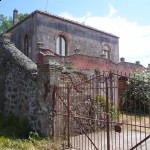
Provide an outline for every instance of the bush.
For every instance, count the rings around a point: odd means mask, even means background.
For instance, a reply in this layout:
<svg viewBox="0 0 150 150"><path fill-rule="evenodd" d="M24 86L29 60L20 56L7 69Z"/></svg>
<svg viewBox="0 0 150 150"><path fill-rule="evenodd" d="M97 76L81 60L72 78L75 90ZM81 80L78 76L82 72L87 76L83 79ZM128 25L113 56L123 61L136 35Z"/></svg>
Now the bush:
<svg viewBox="0 0 150 150"><path fill-rule="evenodd" d="M111 119L116 119L117 117L117 108L110 99L108 100L109 104L109 111ZM106 109L106 97L104 96L99 95L101 96L96 96L96 100L102 108L103 106L104 108L105 109ZM107 110L105 110L105 111L106 111Z"/></svg>
<svg viewBox="0 0 150 150"><path fill-rule="evenodd" d="M39 134L36 132L30 132L29 135L29 140L33 142L35 142L35 141L40 139Z"/></svg>
<svg viewBox="0 0 150 150"><path fill-rule="evenodd" d="M127 86L124 92L122 100L123 100L122 109L124 111L127 113L140 114L146 114L150 113L150 88L148 84L147 83L148 79L143 77L145 77L147 76L143 73L135 73L133 77L132 75L132 79L129 79L127 83Z"/></svg>

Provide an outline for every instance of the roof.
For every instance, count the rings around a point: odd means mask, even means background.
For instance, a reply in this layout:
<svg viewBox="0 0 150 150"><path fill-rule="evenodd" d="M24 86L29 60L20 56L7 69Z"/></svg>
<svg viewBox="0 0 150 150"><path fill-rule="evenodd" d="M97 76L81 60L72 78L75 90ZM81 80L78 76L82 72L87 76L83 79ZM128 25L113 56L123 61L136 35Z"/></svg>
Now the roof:
<svg viewBox="0 0 150 150"><path fill-rule="evenodd" d="M64 18L65 17L61 17L47 12L39 10L35 10L35 11L28 15L30 16L27 17L23 20L19 22L6 31L3 33L5 33L9 32L17 26L22 23L29 18L35 14L39 13L40 14L45 15L49 17L51 17L65 21L70 23L73 24L80 26L84 28L85 28L98 32L111 36L116 38L120 38L119 37L113 34L100 30L97 29L90 26L79 23L79 22Z"/></svg>

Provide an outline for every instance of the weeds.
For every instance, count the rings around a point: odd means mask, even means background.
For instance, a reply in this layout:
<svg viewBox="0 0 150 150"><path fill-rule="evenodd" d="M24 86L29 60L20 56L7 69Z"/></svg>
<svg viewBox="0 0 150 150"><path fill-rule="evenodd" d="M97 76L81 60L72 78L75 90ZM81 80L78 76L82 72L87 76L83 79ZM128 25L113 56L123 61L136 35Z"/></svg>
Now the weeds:
<svg viewBox="0 0 150 150"><path fill-rule="evenodd" d="M60 145L58 141L57 142L53 140L53 141L49 139L44 138L40 138L40 137L37 132L30 132L30 128L28 123L27 120L23 119L20 119L11 114L6 117L3 117L0 113L0 150L58 150L60 147Z"/></svg>

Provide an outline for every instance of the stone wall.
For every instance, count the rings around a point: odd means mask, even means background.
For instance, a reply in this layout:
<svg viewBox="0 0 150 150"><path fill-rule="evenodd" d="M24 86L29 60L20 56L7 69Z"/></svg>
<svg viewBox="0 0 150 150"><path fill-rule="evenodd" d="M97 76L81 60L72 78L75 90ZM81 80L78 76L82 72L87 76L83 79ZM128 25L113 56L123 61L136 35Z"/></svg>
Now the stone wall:
<svg viewBox="0 0 150 150"><path fill-rule="evenodd" d="M75 70L87 72L91 72L91 73L95 70L106 71L110 71L110 70L114 71L118 71L119 74L124 73L130 74L136 72L136 71L140 71L140 72L145 70L145 67L143 65L134 63L125 62L120 61L119 63L115 63L110 60L106 58L92 57L80 54L75 54L73 55L64 57L54 56L55 60L66 65L66 68L74 69Z"/></svg>
<svg viewBox="0 0 150 150"><path fill-rule="evenodd" d="M8 37L2 36L4 37L0 37L0 54L1 52L0 59L0 65L1 75L0 82L2 85L3 93L1 93L0 97L1 97L0 101L1 105L1 112L5 115L12 113L20 117L24 117L30 120L30 114L33 113L33 107L31 108L30 106L33 102L35 100L36 90L37 66L33 62L22 53L9 41Z"/></svg>
<svg viewBox="0 0 150 150"><path fill-rule="evenodd" d="M53 132L52 131L52 122L53 118L52 114L53 114L51 103L50 100L52 99L46 100L49 98L45 98L45 92L50 89L46 89L45 84L50 82L48 73L42 70L39 73L37 70L37 65L34 63L27 57L22 53L5 37L0 37L0 71L1 69L0 76L0 87L2 90L0 93L0 105L1 103L0 111L5 115L12 113L16 116L28 119L29 122L32 129L32 130L37 131L42 135L45 136L52 136Z"/></svg>

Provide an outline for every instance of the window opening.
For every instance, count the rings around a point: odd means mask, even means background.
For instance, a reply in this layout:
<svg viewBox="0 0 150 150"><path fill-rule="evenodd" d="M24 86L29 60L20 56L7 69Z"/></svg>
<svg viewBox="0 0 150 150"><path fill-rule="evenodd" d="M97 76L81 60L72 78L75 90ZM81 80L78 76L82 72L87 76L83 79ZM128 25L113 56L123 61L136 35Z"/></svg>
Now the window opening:
<svg viewBox="0 0 150 150"><path fill-rule="evenodd" d="M27 56L29 56L29 39L28 35L25 35L24 40L24 54Z"/></svg>
<svg viewBox="0 0 150 150"><path fill-rule="evenodd" d="M64 37L62 36L58 36L56 42L56 53L62 56L66 56L66 41Z"/></svg>

